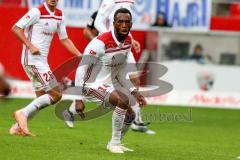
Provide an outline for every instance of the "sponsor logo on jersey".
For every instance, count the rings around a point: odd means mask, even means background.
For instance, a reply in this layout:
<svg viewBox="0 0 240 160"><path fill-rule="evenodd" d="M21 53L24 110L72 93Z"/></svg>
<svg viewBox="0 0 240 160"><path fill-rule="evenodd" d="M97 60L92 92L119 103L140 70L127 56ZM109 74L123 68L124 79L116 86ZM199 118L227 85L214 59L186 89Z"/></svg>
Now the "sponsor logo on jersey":
<svg viewBox="0 0 240 160"><path fill-rule="evenodd" d="M53 36L55 34L53 33L44 31L41 33L47 36Z"/></svg>

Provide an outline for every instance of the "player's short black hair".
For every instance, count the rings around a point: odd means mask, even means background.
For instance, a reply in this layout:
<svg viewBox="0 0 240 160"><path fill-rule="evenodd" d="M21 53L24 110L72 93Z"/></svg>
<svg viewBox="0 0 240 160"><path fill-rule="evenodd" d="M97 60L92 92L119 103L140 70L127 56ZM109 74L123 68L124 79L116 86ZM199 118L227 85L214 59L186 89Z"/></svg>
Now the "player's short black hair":
<svg viewBox="0 0 240 160"><path fill-rule="evenodd" d="M130 15L131 21L132 19L132 15L130 11L128 9L124 8L119 8L121 9L116 10L114 14L114 20L115 22L116 18L119 13L128 13Z"/></svg>

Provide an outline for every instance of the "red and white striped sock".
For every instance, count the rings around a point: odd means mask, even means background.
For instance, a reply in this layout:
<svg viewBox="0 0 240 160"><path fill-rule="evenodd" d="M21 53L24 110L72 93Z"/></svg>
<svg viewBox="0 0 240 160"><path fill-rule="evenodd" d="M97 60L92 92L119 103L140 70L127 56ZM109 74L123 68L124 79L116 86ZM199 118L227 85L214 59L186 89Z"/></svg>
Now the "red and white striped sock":
<svg viewBox="0 0 240 160"><path fill-rule="evenodd" d="M120 144L121 135L121 131L123 126L124 121L127 110L119 108L120 107L116 107L113 113L112 118L112 138L110 142L112 144Z"/></svg>

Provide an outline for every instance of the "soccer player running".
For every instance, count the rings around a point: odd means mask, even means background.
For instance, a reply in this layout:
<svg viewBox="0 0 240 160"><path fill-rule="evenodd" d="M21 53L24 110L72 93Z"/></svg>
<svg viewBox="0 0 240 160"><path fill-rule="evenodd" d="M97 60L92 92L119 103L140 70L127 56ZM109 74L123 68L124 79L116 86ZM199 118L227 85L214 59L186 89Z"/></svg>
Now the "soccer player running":
<svg viewBox="0 0 240 160"><path fill-rule="evenodd" d="M25 71L32 83L37 97L29 104L25 107L16 111L13 115L16 121L16 122L9 130L10 134L15 135L20 135L29 136L33 135L29 130L27 125L30 117L31 117L41 109L51 104L54 104L60 100L62 96L58 83L55 77L52 73L47 61L50 45L52 41L53 35L57 32L61 43L66 49L74 55L80 58L81 54L69 38L67 34L62 11L56 8L59 0L45 0L45 2L37 8L34 8L30 10L13 26L12 30L14 34L23 44L22 57L21 62Z"/></svg>
<svg viewBox="0 0 240 160"><path fill-rule="evenodd" d="M126 80L126 74L123 73L128 72L127 64L127 55L130 54L131 49L132 45L132 39L129 35L130 30L132 26L132 16L130 11L125 8L121 8L116 11L114 15L114 19L113 24L114 28L110 31L102 34L95 38L89 43L85 49L83 58L76 73L76 77L84 75L84 77L77 81L79 86L83 86L83 95L88 99L94 102L99 103L105 107L115 107L112 116L112 137L107 146L108 150L113 153L124 153L124 151L134 151L130 149L125 147L121 144L121 140L125 134L129 126L134 119L135 115L131 108L130 102L134 97L138 103L142 106L146 105L145 99L133 85L131 82ZM80 73L78 69L82 67L85 69L79 69L82 71Z"/></svg>
<svg viewBox="0 0 240 160"><path fill-rule="evenodd" d="M83 31L84 36L89 40L91 40L96 37L99 33L97 29L95 27L95 20L98 12L96 10L91 16L88 23L87 24Z"/></svg>

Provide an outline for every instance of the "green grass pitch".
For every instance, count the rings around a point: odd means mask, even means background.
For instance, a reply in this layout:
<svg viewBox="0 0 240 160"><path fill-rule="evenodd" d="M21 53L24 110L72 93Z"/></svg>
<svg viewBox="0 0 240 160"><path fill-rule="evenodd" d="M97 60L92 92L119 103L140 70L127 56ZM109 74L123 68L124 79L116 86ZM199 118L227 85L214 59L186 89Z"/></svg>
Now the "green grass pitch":
<svg viewBox="0 0 240 160"><path fill-rule="evenodd" d="M88 121L80 122L75 122L75 129L70 129L65 126L62 121L55 116L53 106L47 108L43 110L30 122L29 127L33 133L37 135L36 137L24 137L10 136L7 131L13 122L12 115L13 111L28 104L31 100L17 99L11 99L9 100L0 100L0 160L93 160L236 160L236 157L240 156L240 110L209 109L205 108L192 108L191 113L189 108L165 107L148 106L142 110L144 118L148 118L152 121L150 128L158 133L154 135L150 135L129 131L124 141L127 147L135 149L135 152L128 152L120 155L110 153L105 149L107 143L111 136L111 113L102 117ZM93 104L87 102L86 106L92 108Z"/></svg>

